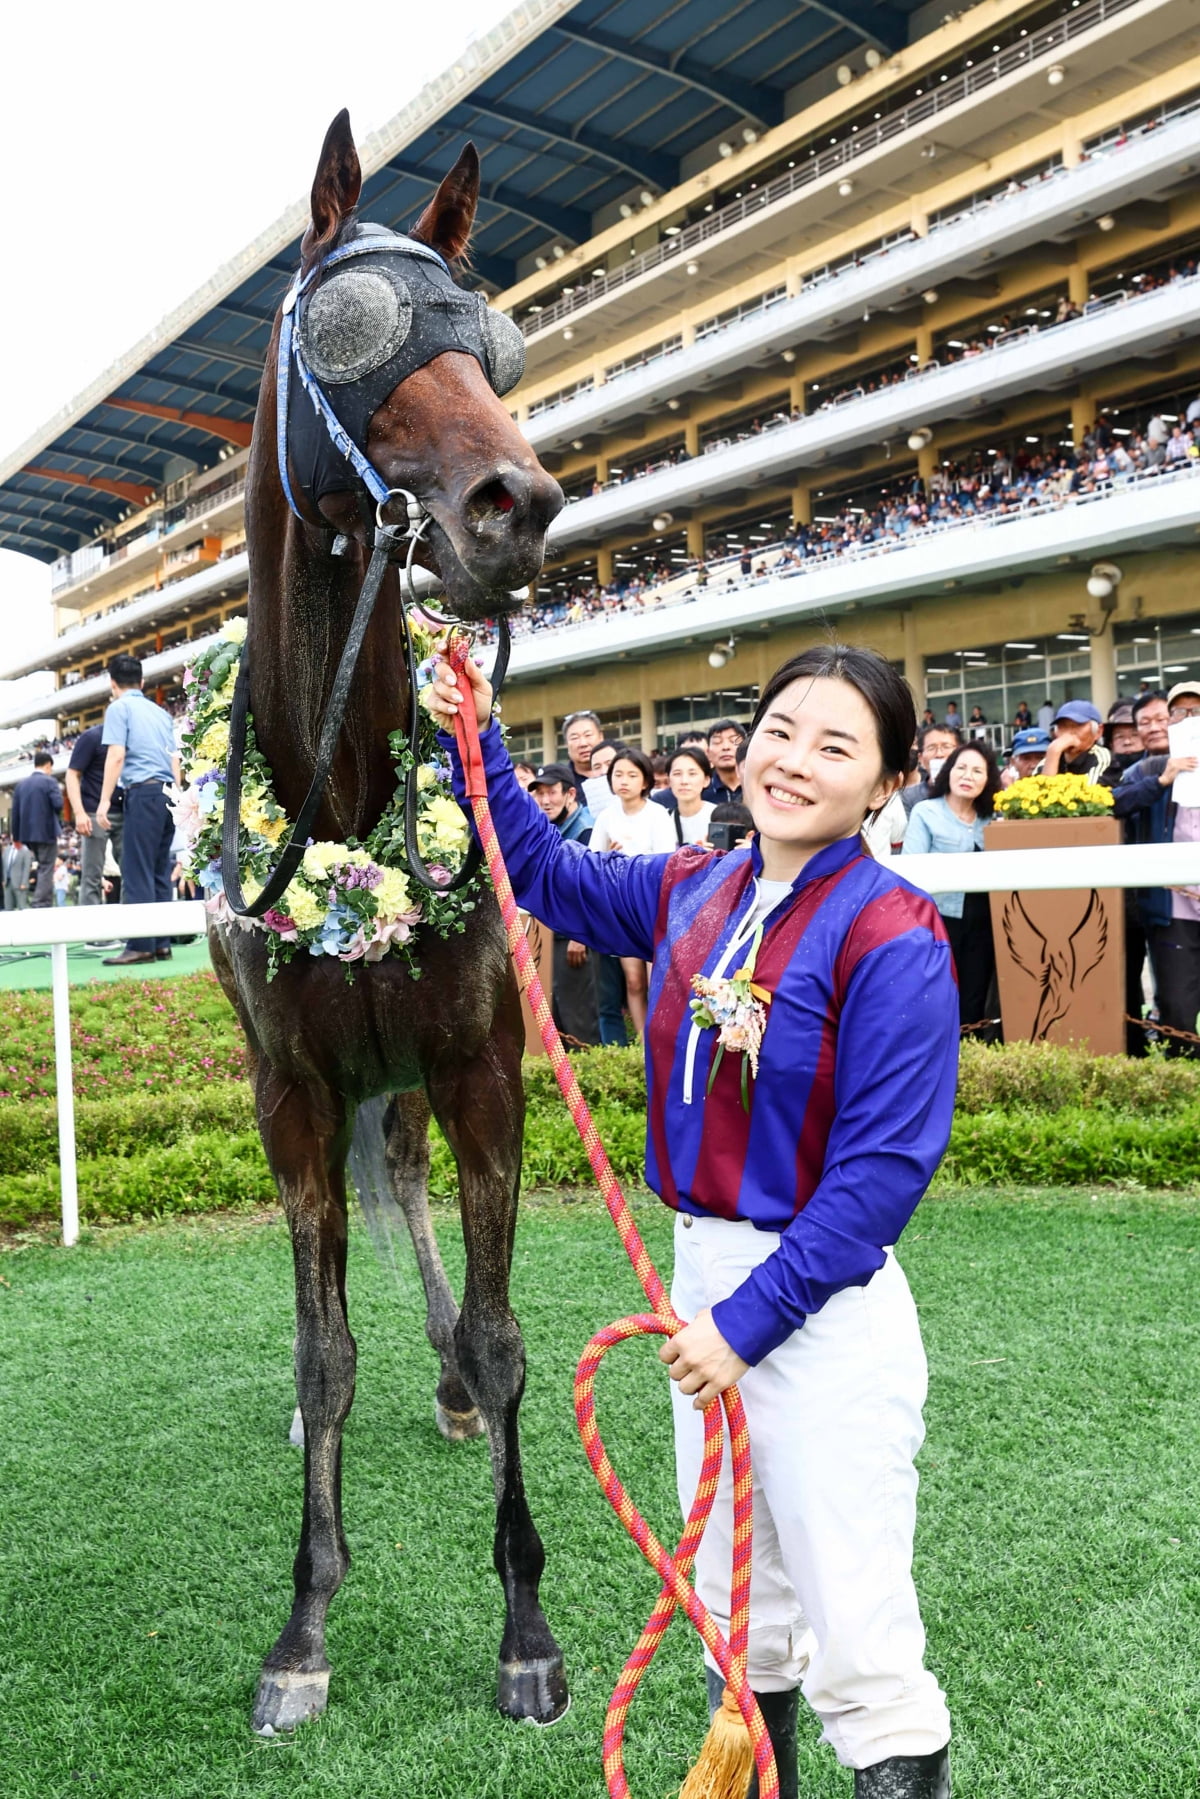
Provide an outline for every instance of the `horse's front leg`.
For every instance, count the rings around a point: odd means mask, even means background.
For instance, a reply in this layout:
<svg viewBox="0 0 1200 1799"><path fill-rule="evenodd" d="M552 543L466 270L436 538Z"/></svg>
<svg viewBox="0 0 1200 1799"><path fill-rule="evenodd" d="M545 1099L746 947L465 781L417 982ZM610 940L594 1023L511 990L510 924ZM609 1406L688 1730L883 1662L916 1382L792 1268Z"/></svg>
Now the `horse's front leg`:
<svg viewBox="0 0 1200 1799"><path fill-rule="evenodd" d="M435 1414L439 1431L450 1442L481 1436L484 1427L480 1414L465 1386L459 1370L455 1340L459 1314L444 1268L431 1220L428 1195L430 1107L423 1092L400 1093L390 1105L386 1119L386 1164L394 1195L405 1216L423 1284L426 1302L426 1334L441 1363Z"/></svg>
<svg viewBox="0 0 1200 1799"><path fill-rule="evenodd" d="M260 1131L291 1230L296 1294L295 1370L298 1399L304 1425L304 1493L301 1535L294 1566L294 1601L288 1622L263 1664L253 1717L253 1729L267 1736L290 1728L325 1709L330 1671L324 1650L327 1609L350 1563L341 1520L341 1443L343 1426L354 1395L356 1347L347 1325L345 1284L347 1224L343 1168L346 1150L345 1108L340 1099L283 1081L265 1062L260 1063L257 1094Z"/></svg>
<svg viewBox="0 0 1200 1799"><path fill-rule="evenodd" d="M520 1038L507 1026L496 1030L478 1058L439 1069L429 1080L429 1099L457 1161L467 1268L462 1307L455 1334L459 1369L484 1421L490 1444L497 1508L494 1563L505 1593L506 1617L500 1652L497 1705L503 1714L548 1725L564 1713L569 1702L562 1655L540 1606L538 1588L546 1557L524 1493L517 1417L524 1387L525 1355L520 1329L509 1305L509 1276L518 1197L524 1108Z"/></svg>

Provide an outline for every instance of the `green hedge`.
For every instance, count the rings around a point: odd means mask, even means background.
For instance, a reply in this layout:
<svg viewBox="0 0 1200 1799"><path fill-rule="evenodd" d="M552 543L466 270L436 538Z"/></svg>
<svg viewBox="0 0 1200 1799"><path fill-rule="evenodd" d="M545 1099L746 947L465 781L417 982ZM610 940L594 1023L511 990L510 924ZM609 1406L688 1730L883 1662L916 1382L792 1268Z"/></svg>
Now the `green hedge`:
<svg viewBox="0 0 1200 1799"><path fill-rule="evenodd" d="M939 1183L1051 1186L1136 1182L1147 1187L1181 1188L1197 1183L1195 1145L1200 1139L1200 1062L1092 1058L1070 1049L1020 1044L1000 1049L969 1043L963 1049L957 1112ZM275 1195L253 1124L253 1097L244 1081L212 1078L207 1069L201 1083L76 1100L81 1209L89 1220L267 1204ZM53 1099L0 1100L0 1227L19 1227L58 1212L57 1123ZM575 1067L617 1175L628 1184L642 1178L645 1101L640 1050L599 1050L575 1058ZM526 1062L527 1123L523 1180L526 1188L589 1186L592 1174L547 1062L540 1058ZM430 1192L440 1200L454 1197L457 1180L448 1147L434 1131Z"/></svg>

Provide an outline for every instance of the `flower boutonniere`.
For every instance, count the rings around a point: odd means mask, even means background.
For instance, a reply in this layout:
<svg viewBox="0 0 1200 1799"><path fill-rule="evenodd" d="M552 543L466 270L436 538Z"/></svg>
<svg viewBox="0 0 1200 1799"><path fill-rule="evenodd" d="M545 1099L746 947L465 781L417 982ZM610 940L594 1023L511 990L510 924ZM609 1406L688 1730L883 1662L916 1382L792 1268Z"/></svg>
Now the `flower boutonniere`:
<svg viewBox="0 0 1200 1799"><path fill-rule="evenodd" d="M710 1093L726 1050L741 1055L741 1091L743 1108L749 1110L749 1081L757 1075L760 1050L766 1026L771 993L753 980L755 963L762 935L760 924L744 965L731 976L719 977L692 976L694 996L689 1004L693 1021L700 1029L718 1028L718 1044L705 1092Z"/></svg>

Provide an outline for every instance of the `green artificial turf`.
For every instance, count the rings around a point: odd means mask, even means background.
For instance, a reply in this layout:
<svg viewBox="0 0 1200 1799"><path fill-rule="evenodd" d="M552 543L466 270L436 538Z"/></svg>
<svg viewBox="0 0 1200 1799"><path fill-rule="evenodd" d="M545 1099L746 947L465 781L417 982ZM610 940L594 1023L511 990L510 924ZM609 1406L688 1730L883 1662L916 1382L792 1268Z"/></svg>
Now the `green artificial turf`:
<svg viewBox="0 0 1200 1799"><path fill-rule="evenodd" d="M641 1304L609 1220L592 1200L526 1205L517 1238L515 1295L530 1353L523 1441L530 1497L549 1552L543 1599L567 1657L574 1707L552 1731L503 1723L491 1708L501 1611L490 1555L492 1511L484 1445L446 1446L433 1429L433 1359L423 1337L418 1278L407 1254L390 1274L359 1230L351 1246L350 1295L361 1360L345 1455L346 1518L355 1565L330 1614L331 1710L288 1740L261 1742L247 1730L257 1664L287 1615L301 1462L285 1438L292 1408L289 1255L279 1219L189 1221L96 1233L70 1253L41 1240L10 1241L0 1260L0 1783L6 1799L94 1793L107 1799L278 1799L311 1790L325 1799L601 1799L599 1748L605 1700L657 1588L600 1497L575 1436L569 1392L576 1357L593 1329ZM916 1567L934 1666L948 1690L955 1721L955 1799L1193 1799L1200 1786L1200 1592L1195 1200L1073 1191L955 1193L923 1204L902 1249L922 1317L932 1369ZM665 1535L675 1536L665 1380L648 1344L615 1351L600 1378L601 1426L637 1502ZM659 1799L676 1788L704 1732L703 1686L693 1637L677 1622L632 1711L629 1762L634 1794ZM852 1781L804 1720L800 1790L806 1799L848 1799ZM667 1264L668 1220L654 1203L637 1203L652 1253ZM457 1285L462 1257L453 1214L439 1213L439 1229Z"/></svg>
<svg viewBox="0 0 1200 1799"><path fill-rule="evenodd" d="M124 941L101 948L75 944L68 947L68 969L70 984L74 986L99 982L176 978L207 970L211 965L206 937L187 942L175 940L171 960L153 964L137 964L123 968L105 967L105 958L122 953L125 947ZM33 990L49 990L51 983L51 964L49 948L22 950L7 949L0 953L0 993Z"/></svg>

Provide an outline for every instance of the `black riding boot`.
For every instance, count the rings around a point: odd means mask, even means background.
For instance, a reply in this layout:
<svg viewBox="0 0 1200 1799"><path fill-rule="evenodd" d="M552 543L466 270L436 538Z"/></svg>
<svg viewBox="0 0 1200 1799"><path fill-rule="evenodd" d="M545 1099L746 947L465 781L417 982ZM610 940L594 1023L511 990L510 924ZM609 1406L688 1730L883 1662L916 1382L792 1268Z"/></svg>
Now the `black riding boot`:
<svg viewBox="0 0 1200 1799"><path fill-rule="evenodd" d="M798 1721L798 1690L777 1693L756 1693L755 1697L767 1728L775 1758L779 1784L779 1799L798 1799L797 1737ZM710 1717L721 1704L725 1682L720 1674L706 1668ZM745 1799L758 1799L759 1789L757 1770L752 1770Z"/></svg>
<svg viewBox="0 0 1200 1799"><path fill-rule="evenodd" d="M951 1799L951 1792L948 1748L923 1756L897 1756L855 1773L855 1799Z"/></svg>

